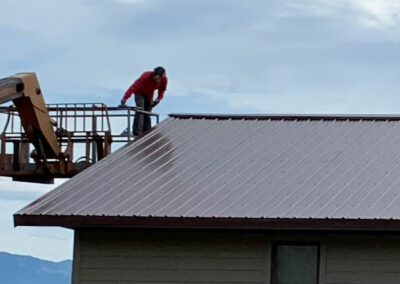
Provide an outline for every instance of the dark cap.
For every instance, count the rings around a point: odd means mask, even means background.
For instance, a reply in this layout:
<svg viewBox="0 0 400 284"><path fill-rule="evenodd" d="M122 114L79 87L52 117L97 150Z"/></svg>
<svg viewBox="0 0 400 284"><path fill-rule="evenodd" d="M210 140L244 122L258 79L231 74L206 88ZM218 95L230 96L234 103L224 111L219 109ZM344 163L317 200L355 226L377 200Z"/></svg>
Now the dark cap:
<svg viewBox="0 0 400 284"><path fill-rule="evenodd" d="M155 75L163 76L165 73L166 72L165 68L161 67L161 66L154 68L154 71Z"/></svg>

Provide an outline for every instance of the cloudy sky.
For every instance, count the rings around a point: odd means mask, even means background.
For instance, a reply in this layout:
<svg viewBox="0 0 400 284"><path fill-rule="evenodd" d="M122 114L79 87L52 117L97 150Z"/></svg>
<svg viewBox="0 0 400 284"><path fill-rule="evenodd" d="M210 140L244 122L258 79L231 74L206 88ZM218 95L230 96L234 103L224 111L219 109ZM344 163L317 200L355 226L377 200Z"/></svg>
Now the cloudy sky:
<svg viewBox="0 0 400 284"><path fill-rule="evenodd" d="M156 110L163 116L175 112L250 113L400 113L400 82L398 78L400 69L400 2L396 0L134 0L73 0L67 1L45 0L38 1L0 0L0 78L22 71L33 71L37 73L47 102L104 102L110 105L117 105L126 89L139 74L158 65L166 66L169 84L165 99ZM72 231L54 228L12 228L12 213L54 187L14 183L4 178L0 180L0 250L58 260L72 257Z"/></svg>

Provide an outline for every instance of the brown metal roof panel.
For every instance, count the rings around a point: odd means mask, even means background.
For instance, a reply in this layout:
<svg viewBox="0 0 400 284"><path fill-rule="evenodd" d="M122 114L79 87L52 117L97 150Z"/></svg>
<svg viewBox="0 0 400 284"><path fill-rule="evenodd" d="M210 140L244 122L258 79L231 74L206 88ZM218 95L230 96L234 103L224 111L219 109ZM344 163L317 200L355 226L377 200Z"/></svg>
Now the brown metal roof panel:
<svg viewBox="0 0 400 284"><path fill-rule="evenodd" d="M122 194L127 188L134 188L138 184L137 189L147 186L146 184L157 178L163 171L172 166L173 160L173 152L175 148L180 146L179 140L183 138L185 132L183 128L178 128L176 134L176 140L168 139L164 139L161 143L150 146L151 151L147 153L148 149L138 156L132 151L119 159L119 163L113 170L111 174L106 174L96 182L97 186L94 190L95 198L91 198L90 202L85 203L84 201L71 204L71 208L62 208L67 212L72 211L82 215L88 210L92 215L94 210L103 210L106 204L114 201L120 204L126 199ZM183 135L181 138L179 131ZM90 197L90 192L86 194ZM100 206L96 203L100 202ZM134 194L131 191L130 195Z"/></svg>
<svg viewBox="0 0 400 284"><path fill-rule="evenodd" d="M174 161L175 156L167 155L164 152L168 153L175 150L175 148L179 148L181 152L185 152L181 145L185 146L184 142L191 139L195 141L204 136L207 132L214 131L215 125L212 121L197 121L191 122L187 120L183 120L172 129L167 129L167 135L162 135L162 129L158 129L152 137L157 137L157 143L161 140L167 141L166 146L162 148L161 144L157 144L150 142L150 139L137 141L138 145L131 145L136 147L117 153L116 159L108 163L102 163L103 167L97 166L96 171L85 177L80 179L84 181L73 184L66 184L63 191L53 196L53 206L50 210L56 210L57 204L61 204L63 210L68 213L71 208L64 204L76 205L76 202L81 203L88 202L87 197L92 201L95 195L95 200L102 199L102 204L106 201L113 200L117 197L116 201L118 204L124 200L118 199L123 192L124 186L132 187L134 184L139 182L141 187L157 178L161 174L153 171L157 170L164 171L168 163L160 162L158 155L160 151L169 160ZM77 203L77 210L82 210L82 208L89 207L92 202L83 206ZM149 174L153 174L153 178L146 178ZM118 187L116 192L112 191L114 187ZM201 124L201 127L196 127L196 123ZM45 215L52 211L44 211ZM192 130L191 133L187 134L188 130ZM150 148L152 152L146 153ZM63 204L57 202L59 199ZM80 197L76 201L75 197ZM94 207L98 209L98 204ZM110 170L104 171L105 168ZM42 208L38 208L39 212Z"/></svg>
<svg viewBox="0 0 400 284"><path fill-rule="evenodd" d="M150 199L155 197L154 192L161 193L166 189L171 192L182 183L187 177L191 177L192 182L196 179L196 175L209 167L215 159L215 155L222 156L228 154L227 146L234 141L238 142L243 141L243 136L239 135L229 136L231 141L225 141L228 133L234 131L240 132L245 129L240 123L234 122L226 125L218 125L218 127L208 128L213 131L206 132L194 142L190 142L191 146L187 151L180 151L176 154L179 158L175 160L174 166L154 181L149 181L147 188L141 188L140 192L133 196L129 195L122 205L122 214L130 215L130 212L140 212L142 206ZM115 211L115 206L111 206Z"/></svg>
<svg viewBox="0 0 400 284"><path fill-rule="evenodd" d="M141 213L145 214L149 214L155 209L157 214L163 214L177 210L181 204L181 206L192 201L200 200L213 194L217 189L222 188L230 182L232 175L238 179L241 174L247 168L251 167L256 161L256 156L262 155L254 149L254 143L264 143L273 137L276 138L272 131L274 124L272 123L267 127L255 128L256 131L250 135L248 139L244 139L239 143L223 144L224 151L214 151L208 156L203 157L209 162L206 166L199 165L200 172L198 170L189 175L185 174L185 178L179 186L171 191L166 189L152 193L150 195L157 195L156 202L146 204L146 208L142 209ZM204 197L197 197L202 194ZM193 206L189 204L189 209Z"/></svg>
<svg viewBox="0 0 400 284"><path fill-rule="evenodd" d="M340 201L336 200L339 205L332 207L333 215L339 212L344 216L351 216L354 212L358 210L357 207L362 206L363 203L370 194L379 193L380 188L387 188L387 180L393 172L392 163L393 160L390 159L390 151L379 154L374 152L369 153L372 161L376 158L375 162L368 163L367 167L363 170L360 170L358 166L353 166L353 168L357 168L357 172L354 176L353 180L348 183L331 201L335 199L341 199ZM300 202L305 203L304 206L312 200L315 199L316 194L322 194L320 192L316 192L320 184L315 176L303 185L302 188L310 186L315 188L308 190L307 188L308 194L303 198L299 196L300 200L296 201L295 205ZM323 187L328 189L335 179L331 177L335 175L326 169L330 163L320 169L328 174L329 182L325 182ZM296 210L298 206L294 206L285 214L301 214L301 211ZM392 160L387 165L388 168L380 166L383 160ZM356 156L362 157L362 152L366 153L368 151L361 150L361 146L359 152ZM344 169L338 164L336 172L337 174ZM284 203L292 202L292 198L288 198ZM356 162L353 157L349 162L356 164ZM375 169L376 165L379 167ZM286 206L284 204L281 208Z"/></svg>
<svg viewBox="0 0 400 284"><path fill-rule="evenodd" d="M368 219L368 216L377 216L377 218L384 218L386 211L393 212L389 209L391 205L397 206L399 201L398 198L399 194L400 182L400 176L397 171L393 176L393 179L388 179L386 187L381 190L377 190L373 192L366 198L364 202L359 204L357 207L358 211L363 212L363 217ZM396 217L391 215L394 215L390 213L385 216L392 216L389 218L394 218ZM386 210L382 210L383 207Z"/></svg>
<svg viewBox="0 0 400 284"><path fill-rule="evenodd" d="M319 196L311 196L312 202L304 212L306 214L311 216L318 215L322 213L329 218L336 209L336 214L339 213L343 217L348 217L341 211L339 211L335 208L342 206L351 195L359 189L365 194L372 190L371 186L367 187L363 183L366 178L372 176L377 171L380 166L375 161L377 156L373 151L373 143L376 143L378 148L384 148L385 144L383 140L379 145L374 137L362 137L359 143L353 143L354 147L349 147L344 154L345 159L341 159L336 170L332 174L329 178L329 183L325 184L325 188ZM350 152L347 150L352 149Z"/></svg>
<svg viewBox="0 0 400 284"><path fill-rule="evenodd" d="M255 175L250 175L250 179L243 182L249 184L248 188L243 189L237 186L227 196L212 198L221 201L220 204L212 206L207 213L222 216L221 214L233 215L237 213L241 214L240 211L249 211L256 207L260 200L260 195L267 195L267 199L275 198L279 200L286 198L283 189L289 188L292 181L297 188L298 181L295 178L302 172L299 170L307 166L309 161L303 158L305 152L318 151L318 149L313 142L321 140L322 137L329 137L329 126L325 127L326 132L315 130L322 135L310 136L296 143L295 150L290 144L286 144L287 149L280 151L274 152L274 156L270 158L264 157L261 153L260 159L263 163L259 166L255 168ZM240 202L242 208L237 206ZM274 150L274 147L269 147ZM246 207L243 206L245 203Z"/></svg>
<svg viewBox="0 0 400 284"><path fill-rule="evenodd" d="M187 158L192 167L181 167L182 178L178 186L172 187L167 184L155 189L140 203L138 208L132 208L129 210L138 210L142 214L147 214L146 209L152 211L156 209L157 212L170 204L174 207L166 210L171 211L176 208L174 201L181 202L180 198L191 199L191 195L201 192L205 192L207 187L213 186L215 188L217 187L216 182L223 183L233 173L231 168L241 164L244 166L243 155L248 156L251 148L251 142L256 135L267 137L269 127L265 127L262 123L258 123L258 127L254 126L254 132L250 133L251 139L244 138L238 131L237 139L228 138L228 140L222 143L218 143L211 147L207 144L207 151L198 151L202 154L196 159ZM156 214L163 214L161 211ZM226 136L226 134L221 135Z"/></svg>
<svg viewBox="0 0 400 284"><path fill-rule="evenodd" d="M336 170L328 175L329 182L324 185L325 190L316 193L307 188L309 196L315 204L316 210L309 216L319 215L318 210L328 217L335 213L339 212L342 218L347 216L339 209L358 188L366 178L370 176L370 169L365 165L375 165L374 160L377 157L370 146L371 143L375 137L380 137L379 132L372 135L372 141L367 137L362 137L359 143L348 143L346 148L342 155L337 156L341 159L336 159L341 163L337 163ZM281 214L285 209L284 204L292 203L290 197L278 202L274 213ZM321 170L315 173L320 180L322 174L320 171L324 171L326 167L321 165ZM301 193L303 188L302 184L294 193ZM296 204L306 205L302 204L301 194L297 194L300 199ZM327 165L335 165L335 159L332 159ZM318 187L318 179L313 179ZM369 141L363 145L362 141ZM300 211L295 214L302 214ZM316 198L320 194L320 199ZM294 205L293 211L296 207ZM310 173L308 170L306 173ZM365 188L364 191L369 188ZM289 206L294 204L289 204Z"/></svg>
<svg viewBox="0 0 400 284"><path fill-rule="evenodd" d="M397 209L399 188L400 123L396 119L350 118L273 118L223 117L183 117L176 116L161 123L146 136L124 147L19 212L23 214L61 215L150 216L221 218L229 217L242 218L384 218L400 218L400 214Z"/></svg>
<svg viewBox="0 0 400 284"><path fill-rule="evenodd" d="M21 213L26 211L32 214L36 214L43 213L41 206L50 207L52 208L60 202L66 204L69 202L63 197L71 198L71 195L74 195L84 191L89 191L94 188L88 189L88 186L93 186L94 183L98 182L98 178L105 176L99 174L100 169L104 169L106 173L112 175L114 167L119 162L121 158L125 157L128 153L132 152L140 155L144 148L149 148L157 141L161 139L159 136L157 131L155 131L138 140L137 143L130 144L123 147L100 161L95 165L80 173L73 178L64 183L63 185L52 191L46 194L20 211ZM159 130L167 126L172 120L168 119L156 126ZM191 123L189 119L187 123ZM73 198L71 201L74 202Z"/></svg>
<svg viewBox="0 0 400 284"><path fill-rule="evenodd" d="M210 178L209 174L213 174L215 170L212 165L218 166L222 164L223 166L226 159L232 164L232 156L238 157L236 155L228 154L230 155L223 154L219 157L217 153L211 152L211 155L207 158L210 162L210 166L205 167L200 165L201 172L187 180L187 184L183 183L182 188L184 192L190 195L194 192L198 195L193 201L196 205L198 201L208 197L218 190L223 192L230 189L223 185L229 183L233 175L235 178L234 183L238 182L237 177L238 172L233 172L229 170L229 167L223 167L223 169L229 173L219 180L221 184L219 185L215 183L217 181L213 178ZM240 149L245 149L244 153L239 154L239 157L243 160L237 160L235 165L242 165L242 167L246 165L250 147L240 144ZM233 143L226 145L227 153L236 153L240 152L230 145ZM179 212L175 212L177 206L173 204L173 209L172 214L175 214L179 216L184 214ZM190 200L191 196L183 196L184 200ZM178 199L177 202L179 203L182 201ZM163 214L161 211L156 214ZM235 168L240 171L240 167ZM251 139L248 139L244 142L247 142ZM166 201L163 197L162 201ZM190 204L190 208L194 207Z"/></svg>
<svg viewBox="0 0 400 284"><path fill-rule="evenodd" d="M218 136L221 138L225 135L220 130L214 126L207 126L207 130L200 132L198 136L181 143L185 143L190 140L193 140L195 144L185 150L185 147L180 147L181 151L175 153L175 155L171 157L174 162L167 167L161 168L161 170L155 172L154 176L148 177L144 177L140 180L131 179L124 186L120 187L120 190L116 196L111 200L107 200L99 210L108 212L112 215L116 208L117 210L116 214L126 214L124 211L136 206L136 204L146 198L155 190L161 187L168 186L166 187L171 188L179 183L179 179L184 175L184 171L194 164L198 164L198 160L202 158L197 153L202 153L208 150L207 147L217 141ZM207 133L214 133L218 135L210 135L215 138L210 140ZM136 188L134 192L131 190ZM186 158L187 155L189 159ZM193 170L198 171L198 169ZM116 204L118 204L117 209Z"/></svg>
<svg viewBox="0 0 400 284"><path fill-rule="evenodd" d="M269 152L259 151L259 160L261 164L254 168L254 175L246 174L250 177L243 182L246 186L244 189L239 183L236 187L232 182L226 186L230 187L227 195L221 195L220 192L210 194L207 199L211 202L215 201L219 201L218 205L213 205L210 209L214 208L214 211L208 211L207 214L216 214L216 216L234 216L238 214L248 213L256 207L261 200L260 195L265 194L264 200L268 200L275 196L280 200L285 196L282 197L282 188L284 188L290 179L296 176L298 171L303 167L302 165L294 166L299 163L309 163L305 159L301 159L304 153L314 147L310 141L315 140L320 140L321 137L308 135L307 140L294 132L292 137L300 137L300 140L297 141L287 135L283 140L292 140L296 146L292 147L289 142L282 145L286 146L277 151L277 147L271 146L267 147L273 155L269 157L262 155ZM319 134L319 129L315 131ZM237 181L234 178L233 182Z"/></svg>

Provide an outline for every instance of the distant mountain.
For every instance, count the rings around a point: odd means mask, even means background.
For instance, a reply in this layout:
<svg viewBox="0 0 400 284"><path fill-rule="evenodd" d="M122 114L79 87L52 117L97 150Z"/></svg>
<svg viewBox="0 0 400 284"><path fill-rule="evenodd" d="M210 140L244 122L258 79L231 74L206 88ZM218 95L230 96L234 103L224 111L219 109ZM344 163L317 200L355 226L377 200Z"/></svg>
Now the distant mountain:
<svg viewBox="0 0 400 284"><path fill-rule="evenodd" d="M3 252L0 252L0 284L71 284L72 261L68 260L57 262L48 261L28 256L15 255Z"/></svg>

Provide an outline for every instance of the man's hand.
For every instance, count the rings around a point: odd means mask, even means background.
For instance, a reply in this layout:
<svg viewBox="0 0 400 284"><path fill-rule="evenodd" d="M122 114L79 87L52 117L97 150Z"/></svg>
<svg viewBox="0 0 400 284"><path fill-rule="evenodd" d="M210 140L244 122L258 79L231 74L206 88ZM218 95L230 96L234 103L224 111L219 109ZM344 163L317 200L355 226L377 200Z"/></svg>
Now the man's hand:
<svg viewBox="0 0 400 284"><path fill-rule="evenodd" d="M157 105L159 105L157 104L161 101L158 99L157 99L153 101L151 105L153 106L151 107L155 107Z"/></svg>
<svg viewBox="0 0 400 284"><path fill-rule="evenodd" d="M121 106L126 106L126 100L122 99L120 105Z"/></svg>

